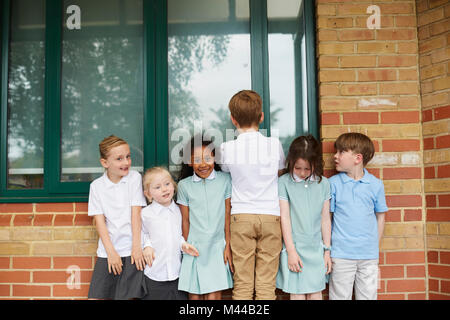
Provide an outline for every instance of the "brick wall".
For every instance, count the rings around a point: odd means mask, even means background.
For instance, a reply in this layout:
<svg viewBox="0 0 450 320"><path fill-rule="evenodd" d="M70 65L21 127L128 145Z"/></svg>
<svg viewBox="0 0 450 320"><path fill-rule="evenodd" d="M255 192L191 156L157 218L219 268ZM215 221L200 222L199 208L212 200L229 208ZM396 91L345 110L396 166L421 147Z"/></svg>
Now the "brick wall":
<svg viewBox="0 0 450 320"><path fill-rule="evenodd" d="M420 68L420 76L422 104L422 113L424 145L424 189L426 197L426 243L428 259L429 293L430 299L450 299L450 134L450 38L450 3L445 1L421 0L417 1Z"/></svg>
<svg viewBox="0 0 450 320"><path fill-rule="evenodd" d="M386 225L380 253L380 276L379 299L423 299L427 298L426 260L424 234L425 224L423 186L421 103L419 93L418 46L415 4L414 0L406 1L369 1L317 0L318 51L321 128L326 166L328 175L333 173L333 142L342 133L351 131L364 133L373 139L376 147L376 154L367 169L384 182L389 211L386 216ZM368 29L366 22L369 16L366 9L374 3L381 9L381 29Z"/></svg>

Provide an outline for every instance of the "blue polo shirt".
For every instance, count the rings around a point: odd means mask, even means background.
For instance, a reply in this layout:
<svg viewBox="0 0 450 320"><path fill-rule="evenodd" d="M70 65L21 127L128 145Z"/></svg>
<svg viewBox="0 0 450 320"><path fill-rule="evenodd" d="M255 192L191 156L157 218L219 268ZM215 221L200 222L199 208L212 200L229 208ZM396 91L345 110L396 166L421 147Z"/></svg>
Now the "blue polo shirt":
<svg viewBox="0 0 450 320"><path fill-rule="evenodd" d="M331 258L354 259L379 259L378 232L378 227L375 213L388 211L385 198L384 187L383 182L364 169L364 175L362 179L356 181L348 176L346 173L340 173L334 176L329 179L331 190L330 211L333 212L331 251Z"/></svg>

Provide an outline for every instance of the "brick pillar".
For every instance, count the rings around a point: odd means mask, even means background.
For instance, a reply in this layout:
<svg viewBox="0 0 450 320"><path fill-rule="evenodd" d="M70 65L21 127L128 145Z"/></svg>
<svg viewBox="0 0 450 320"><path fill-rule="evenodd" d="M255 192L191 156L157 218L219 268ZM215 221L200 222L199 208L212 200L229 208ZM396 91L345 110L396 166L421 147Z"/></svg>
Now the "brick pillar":
<svg viewBox="0 0 450 320"><path fill-rule="evenodd" d="M316 0L319 79L319 105L321 117L321 137L323 141L324 155L328 176L334 172L333 153L333 143L340 134L351 131L367 134L375 142L376 154L367 169L384 182L389 211L386 216L386 226L381 246L380 259L381 280L379 290L379 299L426 299L426 264L424 236L425 217L423 213L422 166L422 131L418 68L418 46L415 1L362 1ZM381 11L381 29L371 29L367 28L367 20L371 14L366 11L370 5L377 5Z"/></svg>
<svg viewBox="0 0 450 320"><path fill-rule="evenodd" d="M424 144L424 163L426 206L426 238L428 259L429 299L450 299L450 134L450 77L450 5L449 1L423 0L417 0L420 67L420 78L422 98L422 113Z"/></svg>

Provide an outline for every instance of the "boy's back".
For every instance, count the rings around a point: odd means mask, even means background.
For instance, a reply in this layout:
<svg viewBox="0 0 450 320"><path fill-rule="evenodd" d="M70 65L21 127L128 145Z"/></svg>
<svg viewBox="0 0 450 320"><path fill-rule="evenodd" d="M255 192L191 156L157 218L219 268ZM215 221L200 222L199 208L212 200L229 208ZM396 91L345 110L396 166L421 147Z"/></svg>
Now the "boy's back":
<svg viewBox="0 0 450 320"><path fill-rule="evenodd" d="M278 171L285 167L285 158L281 144L277 138L263 136L259 131L252 131L239 134L238 139L223 143L220 148L221 162L221 167L223 171L230 172L232 179L232 196L231 201L232 207L231 214L242 213L279 215L279 206L277 180L278 180Z"/></svg>

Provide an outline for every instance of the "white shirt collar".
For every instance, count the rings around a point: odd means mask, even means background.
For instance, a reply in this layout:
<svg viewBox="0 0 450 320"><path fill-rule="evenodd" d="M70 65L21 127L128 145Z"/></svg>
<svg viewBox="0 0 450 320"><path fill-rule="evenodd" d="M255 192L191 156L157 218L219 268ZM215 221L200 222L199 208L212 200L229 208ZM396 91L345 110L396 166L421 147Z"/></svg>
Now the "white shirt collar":
<svg viewBox="0 0 450 320"><path fill-rule="evenodd" d="M296 182L302 182L306 180L299 178L294 172L293 174L293 180ZM317 180L316 176L315 175L311 175L307 181L311 181L312 182Z"/></svg>
<svg viewBox="0 0 450 320"><path fill-rule="evenodd" d="M150 205L151 209L157 214L158 214L164 209L168 209L173 212L176 212L177 207L178 208L174 201L172 200L171 204L167 207L164 206L155 201L153 201Z"/></svg>
<svg viewBox="0 0 450 320"><path fill-rule="evenodd" d="M128 181L130 173L129 175L129 173L125 176L123 176L119 182L115 183L110 180L108 176L106 170L103 175L103 177L105 185L107 188L116 186L120 184L125 183Z"/></svg>
<svg viewBox="0 0 450 320"><path fill-rule="evenodd" d="M216 173L214 169L213 169L209 176L206 179L210 180L215 179L216 175ZM198 182L202 180L202 178L198 177L195 173L194 171L192 178L193 182Z"/></svg>

